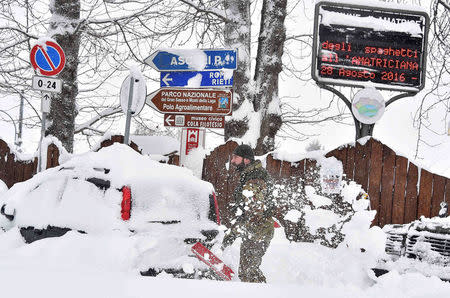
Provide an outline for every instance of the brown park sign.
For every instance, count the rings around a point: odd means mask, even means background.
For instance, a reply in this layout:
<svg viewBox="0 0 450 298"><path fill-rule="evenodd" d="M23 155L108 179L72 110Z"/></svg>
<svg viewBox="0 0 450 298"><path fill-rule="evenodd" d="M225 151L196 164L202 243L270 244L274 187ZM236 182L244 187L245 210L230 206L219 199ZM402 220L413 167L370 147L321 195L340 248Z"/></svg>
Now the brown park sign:
<svg viewBox="0 0 450 298"><path fill-rule="evenodd" d="M146 103L158 111L162 113L189 114L231 115L232 111L232 90L205 89L167 88L162 88L146 96Z"/></svg>
<svg viewBox="0 0 450 298"><path fill-rule="evenodd" d="M180 127L197 128L201 127L205 128L218 129L223 129L225 125L225 116L215 115L193 115L171 114L164 114L164 126L173 127Z"/></svg>

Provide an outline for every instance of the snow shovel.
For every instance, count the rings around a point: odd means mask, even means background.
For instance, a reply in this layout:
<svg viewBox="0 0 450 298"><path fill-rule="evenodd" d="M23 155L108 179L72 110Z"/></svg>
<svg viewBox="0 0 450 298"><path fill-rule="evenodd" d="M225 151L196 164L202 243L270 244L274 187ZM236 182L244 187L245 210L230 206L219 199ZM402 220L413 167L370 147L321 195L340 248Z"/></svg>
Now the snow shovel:
<svg viewBox="0 0 450 298"><path fill-rule="evenodd" d="M197 242L191 249L191 250L197 257L199 259L210 267L217 276L222 280L230 281L234 275L234 273L232 269L223 263L220 259L201 243Z"/></svg>

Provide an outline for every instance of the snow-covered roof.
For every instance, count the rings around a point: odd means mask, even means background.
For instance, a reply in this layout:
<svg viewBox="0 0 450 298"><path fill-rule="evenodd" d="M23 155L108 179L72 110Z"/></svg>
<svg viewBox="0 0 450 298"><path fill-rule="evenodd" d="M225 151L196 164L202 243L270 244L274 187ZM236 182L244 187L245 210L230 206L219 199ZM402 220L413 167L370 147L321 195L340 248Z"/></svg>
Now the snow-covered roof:
<svg viewBox="0 0 450 298"><path fill-rule="evenodd" d="M179 152L180 148L180 141L172 137L166 136L141 136L133 135L129 137L133 142L137 144L142 151L143 154L152 155L165 155L171 153L175 151Z"/></svg>

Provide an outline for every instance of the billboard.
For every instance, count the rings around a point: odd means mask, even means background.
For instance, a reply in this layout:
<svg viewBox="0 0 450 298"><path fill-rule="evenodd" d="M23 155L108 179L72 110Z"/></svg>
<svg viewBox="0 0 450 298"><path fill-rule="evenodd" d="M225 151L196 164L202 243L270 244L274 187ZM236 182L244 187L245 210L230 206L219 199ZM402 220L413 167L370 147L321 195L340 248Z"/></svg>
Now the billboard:
<svg viewBox="0 0 450 298"><path fill-rule="evenodd" d="M426 12L402 10L397 9L321 1L316 4L314 26L312 65L312 77L319 83L348 86L364 87L369 81L371 86L381 89L414 92L421 90L425 83L426 51L429 18Z"/></svg>

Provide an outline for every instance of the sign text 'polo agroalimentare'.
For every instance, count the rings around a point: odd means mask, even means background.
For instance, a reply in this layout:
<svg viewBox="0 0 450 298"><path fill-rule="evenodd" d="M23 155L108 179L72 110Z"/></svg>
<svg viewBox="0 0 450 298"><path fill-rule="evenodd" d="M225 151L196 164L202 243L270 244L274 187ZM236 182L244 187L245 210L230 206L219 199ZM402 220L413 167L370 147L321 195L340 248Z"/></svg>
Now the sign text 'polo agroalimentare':
<svg viewBox="0 0 450 298"><path fill-rule="evenodd" d="M198 89L186 89L182 88L178 89L166 88L162 88L150 94L146 98L146 102L153 108L162 113L187 114L203 114L226 115L231 115L232 111L232 90Z"/></svg>
<svg viewBox="0 0 450 298"><path fill-rule="evenodd" d="M344 4L324 1L317 4L316 9L312 75L315 80L322 83L362 87L364 82L372 82L374 87L384 89L406 91L418 91L424 87L426 59L426 47L429 19L427 13L420 11L408 11L377 7L368 7L361 5Z"/></svg>

